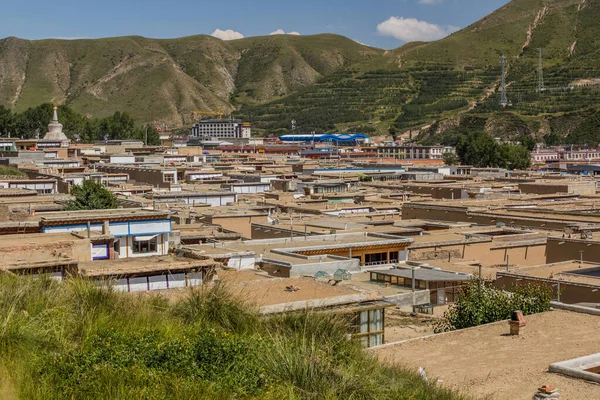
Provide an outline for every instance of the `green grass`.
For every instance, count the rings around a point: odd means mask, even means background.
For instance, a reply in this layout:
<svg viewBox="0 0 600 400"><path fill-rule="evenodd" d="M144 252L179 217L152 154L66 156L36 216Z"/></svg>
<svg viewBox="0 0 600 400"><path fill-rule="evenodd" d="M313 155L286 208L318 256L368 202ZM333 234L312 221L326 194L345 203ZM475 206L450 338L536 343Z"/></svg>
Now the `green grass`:
<svg viewBox="0 0 600 400"><path fill-rule="evenodd" d="M263 317L253 308L231 297L220 283L210 289L191 289L182 300L169 302L159 294L132 295L117 293L109 288L99 288L79 279L60 283L47 279L35 279L4 275L0 279L0 398L33 399L211 399L462 399L458 394L426 383L412 371L380 364L356 343L347 339L344 320L320 313L309 312Z"/></svg>

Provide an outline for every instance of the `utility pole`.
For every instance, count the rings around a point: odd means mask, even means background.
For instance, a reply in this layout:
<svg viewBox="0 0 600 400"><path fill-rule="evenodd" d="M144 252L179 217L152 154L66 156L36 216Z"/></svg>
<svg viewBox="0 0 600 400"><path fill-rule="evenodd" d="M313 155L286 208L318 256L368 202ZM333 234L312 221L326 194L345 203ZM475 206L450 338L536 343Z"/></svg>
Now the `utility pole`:
<svg viewBox="0 0 600 400"><path fill-rule="evenodd" d="M146 125L145 130L145 132L144 143L146 147L148 144L148 126Z"/></svg>
<svg viewBox="0 0 600 400"><path fill-rule="evenodd" d="M538 93L545 91L544 83L543 70L542 52L542 48L538 48L539 53L538 72Z"/></svg>
<svg viewBox="0 0 600 400"><path fill-rule="evenodd" d="M506 58L503 54L501 57L501 81L500 90L501 94L500 99L500 106L505 107L508 105L506 86L506 70L505 66L506 62Z"/></svg>

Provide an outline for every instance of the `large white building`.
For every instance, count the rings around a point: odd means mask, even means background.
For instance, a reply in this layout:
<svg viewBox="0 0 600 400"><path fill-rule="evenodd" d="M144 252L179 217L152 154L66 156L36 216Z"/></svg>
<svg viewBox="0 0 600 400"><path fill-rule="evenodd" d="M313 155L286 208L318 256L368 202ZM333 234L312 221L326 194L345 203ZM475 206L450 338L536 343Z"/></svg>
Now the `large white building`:
<svg viewBox="0 0 600 400"><path fill-rule="evenodd" d="M233 139L234 138L251 138L251 124L247 122L244 122L240 119L208 119L206 120L202 120L192 126L192 136L200 139L227 138Z"/></svg>

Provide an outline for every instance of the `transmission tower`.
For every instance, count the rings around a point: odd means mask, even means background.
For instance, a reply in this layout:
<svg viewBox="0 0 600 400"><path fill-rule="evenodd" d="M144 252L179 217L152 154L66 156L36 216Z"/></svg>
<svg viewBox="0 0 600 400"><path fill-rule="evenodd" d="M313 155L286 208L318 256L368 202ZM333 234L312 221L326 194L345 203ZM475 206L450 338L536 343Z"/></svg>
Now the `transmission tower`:
<svg viewBox="0 0 600 400"><path fill-rule="evenodd" d="M508 105L507 93L506 88L506 71L505 69L506 59L504 55L502 55L501 58L501 81L500 90L501 94L500 99L500 106L505 107Z"/></svg>
<svg viewBox="0 0 600 400"><path fill-rule="evenodd" d="M538 75L538 93L545 91L544 82L543 71L542 52L542 48L538 48L539 54Z"/></svg>

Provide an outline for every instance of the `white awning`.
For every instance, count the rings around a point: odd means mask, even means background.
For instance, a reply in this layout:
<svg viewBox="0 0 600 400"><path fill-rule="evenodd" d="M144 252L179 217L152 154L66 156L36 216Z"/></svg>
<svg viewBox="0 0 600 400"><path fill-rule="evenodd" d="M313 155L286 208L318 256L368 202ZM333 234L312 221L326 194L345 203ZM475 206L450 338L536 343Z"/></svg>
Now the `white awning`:
<svg viewBox="0 0 600 400"><path fill-rule="evenodd" d="M141 235L139 236L134 236L134 240L137 241L148 241L154 238L159 235Z"/></svg>

